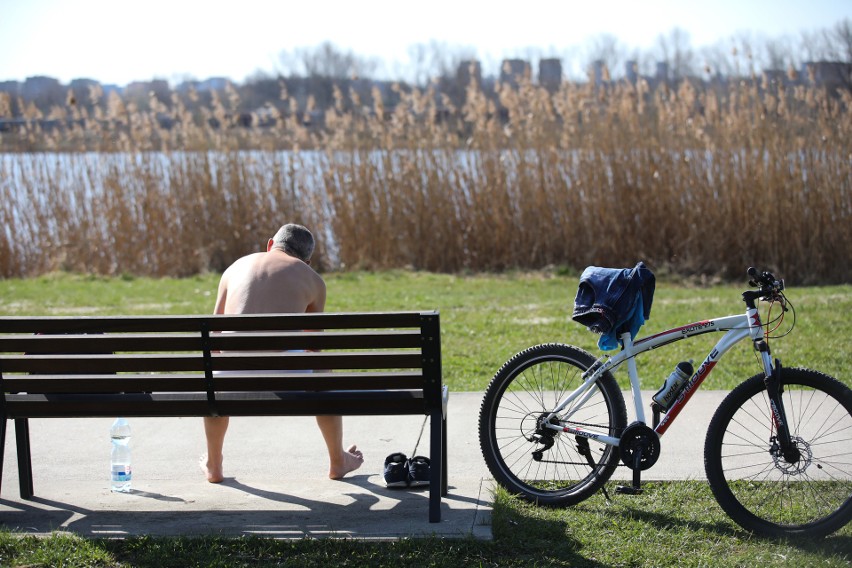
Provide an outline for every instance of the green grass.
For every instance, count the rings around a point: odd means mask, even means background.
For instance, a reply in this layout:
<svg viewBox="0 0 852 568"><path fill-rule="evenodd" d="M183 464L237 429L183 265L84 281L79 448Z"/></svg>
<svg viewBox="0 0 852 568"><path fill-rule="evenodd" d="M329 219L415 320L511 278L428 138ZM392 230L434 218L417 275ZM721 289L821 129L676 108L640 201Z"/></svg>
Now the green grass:
<svg viewBox="0 0 852 568"><path fill-rule="evenodd" d="M58 534L42 539L0 531L0 566L158 566L403 566L849 566L852 561L852 525L821 541L770 541L753 538L737 528L721 511L704 482L645 483L646 493L639 497L618 496L609 504L600 493L572 509L545 509L525 504L498 490L492 517L494 541L422 539L387 542L341 541L277 541L259 538L130 538L122 540L101 540ZM445 382L455 391L482 391L501 363L530 344L555 341L575 344L597 354L596 337L569 319L578 275L570 271L493 275L450 275L394 271L328 274L328 311L374 311L404 309L440 309ZM208 275L183 279L107 278L60 274L25 280L0 280L0 313L8 315L182 314L212 312L218 276ZM797 308L798 321L792 335L773 343L774 354L787 364L817 368L850 384L849 336L852 331L852 285L826 287L790 287L789 296ZM649 333L706 318L740 313L742 285L716 284L707 287L662 280L658 285L651 317L644 329ZM721 335L710 334L651 353L638 363L644 387L654 389L680 358L702 358ZM725 357L704 386L711 388L730 388L758 370L747 345Z"/></svg>
<svg viewBox="0 0 852 568"><path fill-rule="evenodd" d="M600 493L573 508L545 509L521 502L498 489L493 516L493 542L468 539L406 539L390 542L372 542L352 540L315 540L283 541L255 537L227 538L223 537L173 538L134 537L122 540L84 539L76 536L55 534L45 539L0 532L0 566L122 567L126 566L187 567L262 566L324 567L331 566L398 566L403 565L453 567L463 566L500 567L529 566L848 566L852 558L852 530L849 526L822 541L797 540L777 541L754 538L738 529L718 508L705 481L645 483L645 494L638 497L617 496L608 503Z"/></svg>
<svg viewBox="0 0 852 568"><path fill-rule="evenodd" d="M444 381L454 391L482 391L501 364L517 352L537 343L558 342L576 345L598 355L597 337L570 319L578 275L570 271L476 275L455 275L400 271L335 273L324 275L328 283L327 311L441 310ZM116 278L55 274L27 280L0 280L0 313L11 315L179 314L212 313L219 276L207 275L182 279ZM796 308L797 322L792 334L772 343L773 355L782 359L784 365L816 368L852 385L849 370L852 357L848 348L852 329L852 285L821 287L791 287L787 293ZM662 280L658 285L650 318L640 334L652 333L703 319L742 313L742 284L699 286ZM707 334L643 355L638 361L643 388L655 390L680 359L702 360L722 334ZM725 356L702 388L729 389L760 370L750 347L745 341ZM628 385L625 371L615 373L624 388ZM793 320L788 314L784 327Z"/></svg>

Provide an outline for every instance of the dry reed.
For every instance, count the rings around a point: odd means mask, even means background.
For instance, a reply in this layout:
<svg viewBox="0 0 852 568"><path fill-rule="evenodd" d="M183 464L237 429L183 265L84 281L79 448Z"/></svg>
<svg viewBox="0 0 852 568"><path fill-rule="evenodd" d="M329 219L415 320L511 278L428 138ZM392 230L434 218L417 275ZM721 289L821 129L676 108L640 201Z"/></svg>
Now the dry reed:
<svg viewBox="0 0 852 568"><path fill-rule="evenodd" d="M564 84L552 93L527 81L516 87L500 86L494 98L472 84L460 108L434 91L398 91L399 104L385 109L378 92L367 102L353 92L335 92L336 106L326 110L322 126L307 123L312 103L303 108L284 92L282 109L269 105L248 124L239 116L236 91L227 91L193 116L176 94L167 105L153 96L145 110L115 95L92 94L99 102L90 113L73 104L52 110L52 118L70 126L45 130L39 109L28 107L24 130L1 135L0 167L0 277L29 276L55 270L154 275L185 275L223 268L238 256L258 249L283 221L303 222L319 235L318 263L323 269L408 267L432 271L538 269L547 266L632 266L638 259L673 272L741 277L747 264L768 267L800 283L852 282L852 214L850 93L815 88L778 86L754 78L723 85L683 84L652 89L647 83Z"/></svg>

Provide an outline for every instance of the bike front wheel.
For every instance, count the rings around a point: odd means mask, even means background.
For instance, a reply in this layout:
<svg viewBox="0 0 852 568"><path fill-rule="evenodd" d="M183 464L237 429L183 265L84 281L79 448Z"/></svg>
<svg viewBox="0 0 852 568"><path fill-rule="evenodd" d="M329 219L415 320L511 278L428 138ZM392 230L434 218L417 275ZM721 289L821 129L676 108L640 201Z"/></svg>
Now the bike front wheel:
<svg viewBox="0 0 852 568"><path fill-rule="evenodd" d="M541 427L542 418L548 416L564 398L583 383L583 373L596 362L593 356L579 348L558 344L545 344L529 348L514 356L499 369L488 386L481 407L479 421L480 445L486 464L497 482L509 491L535 503L550 506L569 506L584 500L605 484L620 460L617 448L576 435ZM570 406L552 420L554 424L567 413L577 410L563 424L590 432L618 437L626 424L626 410L623 397L613 376L607 371L591 388L587 396L579 397L583 405L576 409Z"/></svg>
<svg viewBox="0 0 852 568"><path fill-rule="evenodd" d="M828 375L806 369L784 368L781 375L783 408L796 451L785 457L779 447L770 404L762 374L754 376L729 393L717 410L709 426L705 446L705 469L713 494L724 511L743 528L762 536L775 537L794 536L821 537L840 529L852 519L852 390Z"/></svg>

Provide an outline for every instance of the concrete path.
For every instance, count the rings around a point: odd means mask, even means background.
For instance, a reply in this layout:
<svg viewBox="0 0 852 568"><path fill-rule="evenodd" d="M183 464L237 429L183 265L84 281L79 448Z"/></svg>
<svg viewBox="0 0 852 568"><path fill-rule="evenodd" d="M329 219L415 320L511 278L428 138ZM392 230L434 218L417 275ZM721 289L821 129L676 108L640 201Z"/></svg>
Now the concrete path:
<svg viewBox="0 0 852 568"><path fill-rule="evenodd" d="M108 432L112 419L43 419L30 421L35 497L27 502L19 498L14 426L8 431L0 501L0 524L15 531L42 535L58 529L90 537L122 537L130 535L258 535L277 538L323 538L391 539L422 536L491 538L490 515L493 484L479 450L478 417L482 393L450 393L448 431L449 494L442 501L442 522L428 523L428 490L387 490L382 477L384 458L396 450L411 456L424 420L415 416L345 417L345 444L357 443L367 457L364 466L340 482L327 479L327 456L314 418L233 418L225 447L225 483L207 484L197 463L205 448L201 418L130 418L133 433L133 491L127 494L111 493L108 488L109 443ZM662 456L654 467L643 474L643 479L703 479L703 442L709 419L726 392L698 392L662 440ZM416 453L428 456L429 430L427 425ZM620 467L615 477L629 479L632 472ZM629 410L633 400L625 392Z"/></svg>

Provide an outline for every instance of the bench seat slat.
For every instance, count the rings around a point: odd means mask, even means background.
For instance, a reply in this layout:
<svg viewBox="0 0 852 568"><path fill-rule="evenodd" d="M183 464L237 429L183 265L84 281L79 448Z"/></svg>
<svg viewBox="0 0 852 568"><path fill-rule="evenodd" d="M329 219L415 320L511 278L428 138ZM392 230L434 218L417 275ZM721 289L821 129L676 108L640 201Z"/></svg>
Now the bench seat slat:
<svg viewBox="0 0 852 568"><path fill-rule="evenodd" d="M214 376L212 389L218 393L226 391L325 390L341 390L422 388L423 381L422 372L418 371L385 372L278 373L267 375L250 374ZM204 392L206 388L205 376L200 374L176 374L160 375L133 374L125 375L20 375L4 378L4 390L13 393L69 393L174 392L197 391Z"/></svg>
<svg viewBox="0 0 852 568"><path fill-rule="evenodd" d="M358 391L290 392L269 392L255 393L243 392L223 393L216 406L221 415L236 416L284 415L308 416L328 414L359 415L423 414L427 411L422 390L362 390ZM76 394L54 395L7 395L8 418L113 417L117 415L132 417L175 416L210 416L210 406L202 393L164 393L113 395L88 395Z"/></svg>

